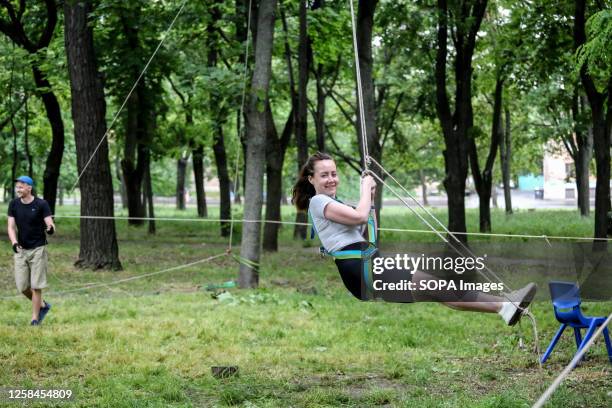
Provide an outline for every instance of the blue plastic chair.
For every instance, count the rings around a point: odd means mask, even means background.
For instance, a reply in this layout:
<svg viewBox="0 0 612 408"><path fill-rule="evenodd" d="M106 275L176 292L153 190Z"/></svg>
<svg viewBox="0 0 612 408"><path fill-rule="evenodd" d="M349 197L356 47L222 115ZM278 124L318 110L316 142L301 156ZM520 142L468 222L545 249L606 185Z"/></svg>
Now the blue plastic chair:
<svg viewBox="0 0 612 408"><path fill-rule="evenodd" d="M577 353L582 349L593 335L599 326L603 324L607 317L588 317L583 315L580 307L581 303L579 288L576 283L572 282L550 281L549 286L555 316L561 325L541 359L542 364L547 360L565 329L569 326L573 328L576 345L578 350ZM609 359L612 364L612 345L610 341L608 328L606 327L603 332ZM581 329L588 329L583 339L581 335Z"/></svg>

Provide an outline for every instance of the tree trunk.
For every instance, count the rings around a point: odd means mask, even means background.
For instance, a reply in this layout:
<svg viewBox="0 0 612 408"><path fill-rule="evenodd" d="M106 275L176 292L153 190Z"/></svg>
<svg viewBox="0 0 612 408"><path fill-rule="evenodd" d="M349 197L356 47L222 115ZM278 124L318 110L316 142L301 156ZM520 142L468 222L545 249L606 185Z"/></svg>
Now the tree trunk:
<svg viewBox="0 0 612 408"><path fill-rule="evenodd" d="M11 179L12 184L17 177L17 172L19 164L17 142L17 136L18 134L12 118L10 120L12 135L13 135L12 142L13 140L12 153ZM12 188L12 197L15 198L15 190L16 189Z"/></svg>
<svg viewBox="0 0 612 408"><path fill-rule="evenodd" d="M497 187L495 183L492 184L491 197L491 202L493 207L497 209L498 207L498 194Z"/></svg>
<svg viewBox="0 0 612 408"><path fill-rule="evenodd" d="M246 174L249 181L245 188L244 220L261 221L261 216L263 188L263 178L265 159L266 125L266 118L265 107L268 101L268 96L271 73L271 63L273 40L276 0L262 0L259 6L257 20L257 33L255 43L255 62L248 105L246 113L247 120L246 157ZM238 282L241 288L258 287L259 276L260 244L261 223L257 222L245 222L242 229L241 258L246 261L241 262Z"/></svg>
<svg viewBox="0 0 612 408"><path fill-rule="evenodd" d="M502 108L503 86L504 80L499 67L494 94L494 101L491 138L489 152L484 169L480 172L478 160L478 153L475 138L471 137L469 141L470 150L469 155L473 178L479 198L479 218L480 232L491 232L490 205L493 180L493 167L501 137L502 129Z"/></svg>
<svg viewBox="0 0 612 408"><path fill-rule="evenodd" d="M425 173L424 173L423 169L419 169L419 175L422 192L422 197L423 205L426 206L428 205L427 194L427 189Z"/></svg>
<svg viewBox="0 0 612 408"><path fill-rule="evenodd" d="M119 155L117 154L115 157L115 176L118 181L119 185L119 191L121 199L122 208L124 209L127 208L127 194L125 186L125 182L122 171L121 166Z"/></svg>
<svg viewBox="0 0 612 408"><path fill-rule="evenodd" d="M151 175L150 168L150 153L148 153L146 161L146 167L144 179L144 188L145 198L147 203L148 213L148 234L156 234L156 225L155 220L154 205Z"/></svg>
<svg viewBox="0 0 612 408"><path fill-rule="evenodd" d="M125 182L128 205L128 225L142 225L145 221L138 219L146 217L142 190L143 180L146 168L146 158L148 154L148 148L145 144L147 137L147 130L151 127L147 124L151 117L149 113L145 81L141 79L136 86L135 92L131 96L126 104L127 116L124 155L122 162L122 169ZM125 38L128 47L136 52L140 46L138 25L132 25L128 19L121 16L121 21ZM133 70L130 74L134 83L141 73L137 70Z"/></svg>
<svg viewBox="0 0 612 408"><path fill-rule="evenodd" d="M93 29L88 23L88 14L91 10L91 3L64 2L65 42L71 88L72 110L78 169L80 173L91 157L91 161L80 179L81 215L108 217L114 217L112 179L108 154L108 144L106 140L102 141L96 154L92 154L106 131L105 112L106 108L102 83L96 64L93 41ZM80 246L79 257L75 265L83 268L100 269L120 269L114 219L94 219L82 218L80 222Z"/></svg>
<svg viewBox="0 0 612 408"><path fill-rule="evenodd" d="M510 173L511 153L511 117L509 108L506 105L504 109L505 113L505 131L500 133L500 160L504 194L505 210L507 215L513 214L511 198Z"/></svg>
<svg viewBox="0 0 612 408"><path fill-rule="evenodd" d="M585 133L577 124L574 130L574 134L570 136L572 144L575 148L573 154L576 175L577 203L581 216L588 216L590 212L589 185L589 168L592 157L593 139L592 127L589 126ZM572 115L576 125L580 113L584 108L580 102L584 99L576 95L572 105ZM588 103L585 100L584 104ZM574 136L575 134L575 144L574 141Z"/></svg>
<svg viewBox="0 0 612 408"><path fill-rule="evenodd" d="M297 171L299 171L306 162L308 158L307 119L307 94L308 70L310 62L308 56L308 46L309 38L307 32L307 0L300 0L299 5L299 35L298 58L298 91L297 112L295 124L295 130L297 150ZM294 228L294 238L301 239L306 239L307 231L307 226L296 224ZM308 218L306 213L300 211L296 213L296 223L308 223Z"/></svg>
<svg viewBox="0 0 612 408"><path fill-rule="evenodd" d="M25 152L28 164L28 175L33 178L33 158L31 152L29 141L29 112L27 99L28 98L26 94L24 105L24 134Z"/></svg>
<svg viewBox="0 0 612 408"><path fill-rule="evenodd" d="M176 198L176 208L179 210L185 210L185 187L186 171L188 160L188 156L182 155L177 161L177 175Z"/></svg>
<svg viewBox="0 0 612 408"><path fill-rule="evenodd" d="M231 218L231 198L230 194L231 186L231 182L227 166L227 156L225 148L223 129L221 125L215 132L213 148L220 188L220 218L226 220ZM230 233L230 222L221 222L221 236L228 237Z"/></svg>
<svg viewBox="0 0 612 408"><path fill-rule="evenodd" d="M317 69L316 82L317 100L315 120L316 140L317 148L319 152L325 152L325 138L326 132L325 127L326 99L327 95L325 90L323 89L322 80L322 64L319 64Z"/></svg>
<svg viewBox="0 0 612 408"><path fill-rule="evenodd" d="M452 232L466 232L465 211L465 203L464 199L466 178L468 171L468 136L473 126L473 116L471 96L472 66L472 58L475 46L476 36L483 18L487 0L477 0L472 8L462 3L461 7L453 7L454 11L460 10L460 15L453 16L452 21L456 21L460 28L453 28L452 32L457 33L454 61L455 91L455 102L454 111L451 110L446 87L447 83L446 77L449 10L446 0L437 0L438 16L437 47L435 73L436 85L436 109L443 133L446 147L443 153L445 160L445 173L444 184L448 198L448 229ZM467 242L467 235L461 233L455 237L463 242Z"/></svg>
<svg viewBox="0 0 612 408"><path fill-rule="evenodd" d="M65 189L63 186L61 181L60 180L58 187L58 200L59 206L63 206L64 205L64 201Z"/></svg>
<svg viewBox="0 0 612 408"><path fill-rule="evenodd" d="M610 142L612 122L612 78L609 79L606 89L602 92L598 91L591 76L588 72L586 66L582 66L580 70L580 77L591 107L591 117L593 132L593 145L596 164L595 220L594 231L594 238L607 238L608 216L610 209ZM586 0L576 0L575 7L574 38L575 48L579 47L586 42L585 24ZM604 250L607 246L607 241L595 241L594 250Z"/></svg>
<svg viewBox="0 0 612 408"><path fill-rule="evenodd" d="M39 90L41 98L45 107L47 117L51 127L52 135L51 147L48 154L43 179L44 186L43 191L43 195L45 199L49 204L52 213L55 213L55 205L57 192L57 188L64 148L64 126L58 101L55 95L51 90L51 85L42 72L37 66L33 66L32 68L36 86Z"/></svg>
<svg viewBox="0 0 612 408"><path fill-rule="evenodd" d="M266 108L267 121L266 144L266 197L265 220L270 222L264 223L263 244L264 251L278 251L278 232L280 225L274 222L281 220L281 210L280 203L282 188L282 172L284 157L284 152L281 152L281 148L277 133L273 119L270 105L268 104Z"/></svg>
<svg viewBox="0 0 612 408"><path fill-rule="evenodd" d="M214 118L212 127L213 129L213 151L216 165L220 191L220 219L231 219L231 213L230 178L228 171L227 162L227 157L224 140L223 125L226 122L227 112L221 108L221 100L222 96L215 89L211 96L211 107L213 111ZM222 4L222 0L215 0L214 5L209 10L211 20L207 26L208 50L207 60L210 67L216 67L218 58L219 37L216 22L222 18L222 14L220 8ZM222 237L228 237L230 234L230 222L220 222L220 233Z"/></svg>
<svg viewBox="0 0 612 408"><path fill-rule="evenodd" d="M204 182L205 183L203 155L203 146L199 145L192 151L193 157L192 159L193 163L193 169L195 182L197 207L198 217L205 218L208 216Z"/></svg>
<svg viewBox="0 0 612 408"><path fill-rule="evenodd" d="M264 226L263 243L263 249L266 251L278 251L278 232L281 225L273 221L281 221L281 205L283 192L282 183L282 173L285 155L292 131L294 114L293 109L291 110L287 119L280 140L278 137L272 114L271 106L268 103L266 108L267 122L266 165L267 182L266 189L266 207L265 220L273 222L266 222Z"/></svg>
<svg viewBox="0 0 612 408"><path fill-rule="evenodd" d="M357 40L361 78L363 105L365 113L365 138L367 142L369 155L382 164L382 148L377 129L377 123L375 93L373 74L372 39L374 20L374 14L379 0L373 0L371 1L359 1L357 18L356 22ZM380 211L382 207L382 201L383 185L378 185L374 201L379 228L382 223L380 216ZM363 156L363 152L362 131L360 126L357 133L360 150L360 155ZM377 166L370 169L375 172L378 176L382 178L382 172ZM359 109L357 109L357 123L360 123L361 114ZM361 157L363 164L365 158Z"/></svg>
<svg viewBox="0 0 612 408"><path fill-rule="evenodd" d="M124 157L121 162L126 191L128 212L129 219L128 220L129 225L141 225L145 222L139 218L145 217L144 203L142 197L142 186L145 169L145 158L148 149L143 143L146 124L143 119L144 114L141 100L144 96L144 87L141 81L137 86L136 91L130 98L127 104L127 121L125 141Z"/></svg>

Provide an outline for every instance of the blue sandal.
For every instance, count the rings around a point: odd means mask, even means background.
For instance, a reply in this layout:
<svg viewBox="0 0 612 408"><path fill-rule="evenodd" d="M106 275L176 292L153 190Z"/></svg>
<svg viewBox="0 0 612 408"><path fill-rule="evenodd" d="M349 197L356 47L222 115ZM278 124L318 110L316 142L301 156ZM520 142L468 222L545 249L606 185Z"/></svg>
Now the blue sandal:
<svg viewBox="0 0 612 408"><path fill-rule="evenodd" d="M38 323L42 323L43 320L51 308L51 304L45 301L45 307L40 308Z"/></svg>

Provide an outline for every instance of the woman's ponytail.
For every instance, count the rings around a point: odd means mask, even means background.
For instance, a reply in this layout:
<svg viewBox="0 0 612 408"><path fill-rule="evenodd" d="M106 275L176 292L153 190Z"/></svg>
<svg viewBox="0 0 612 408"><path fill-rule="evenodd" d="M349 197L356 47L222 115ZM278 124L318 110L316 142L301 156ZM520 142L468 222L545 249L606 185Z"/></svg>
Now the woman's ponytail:
<svg viewBox="0 0 612 408"><path fill-rule="evenodd" d="M314 187L310 182L308 178L314 175L314 167L316 162L323 160L334 160L331 156L325 153L318 152L310 156L300 171L296 182L294 185L292 193L292 202L296 207L298 211L306 211L308 208L310 199L316 194Z"/></svg>

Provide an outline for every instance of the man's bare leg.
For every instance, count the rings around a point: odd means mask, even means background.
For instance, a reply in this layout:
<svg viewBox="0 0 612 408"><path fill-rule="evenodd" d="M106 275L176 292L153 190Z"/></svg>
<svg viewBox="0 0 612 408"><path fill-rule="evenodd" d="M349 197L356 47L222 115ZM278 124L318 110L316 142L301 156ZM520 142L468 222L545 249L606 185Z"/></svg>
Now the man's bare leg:
<svg viewBox="0 0 612 408"><path fill-rule="evenodd" d="M37 320L39 319L39 315L42 304L42 290L38 289L32 289L31 291L32 295L31 300L32 298L32 320Z"/></svg>

